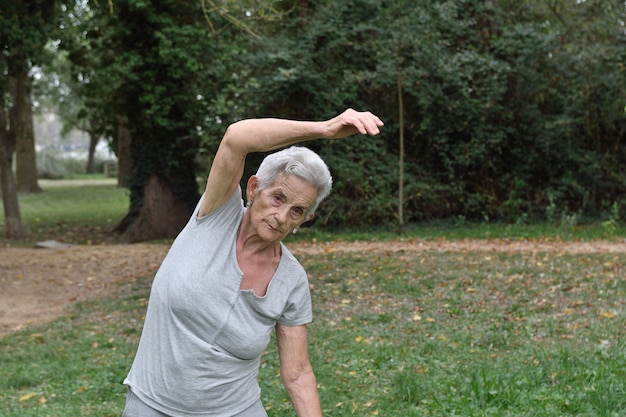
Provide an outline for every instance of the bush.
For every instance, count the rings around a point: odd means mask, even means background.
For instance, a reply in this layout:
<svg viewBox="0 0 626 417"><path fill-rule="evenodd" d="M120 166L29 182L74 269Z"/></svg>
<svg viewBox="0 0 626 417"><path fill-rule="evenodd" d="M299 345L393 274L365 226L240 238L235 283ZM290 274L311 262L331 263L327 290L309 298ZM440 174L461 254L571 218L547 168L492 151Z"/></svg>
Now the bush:
<svg viewBox="0 0 626 417"><path fill-rule="evenodd" d="M59 152L49 151L37 152L37 163L38 177L46 179L63 179L72 178L76 175L81 175L86 173L86 169L87 161L86 157L76 156L78 157L69 157ZM94 163L95 171L102 174L104 168L104 164L112 161L97 158Z"/></svg>
<svg viewBox="0 0 626 417"><path fill-rule="evenodd" d="M75 172L75 170L77 163L73 160L65 158L62 154L58 152L45 151L37 153L37 166L39 178L52 179L59 179L66 178Z"/></svg>

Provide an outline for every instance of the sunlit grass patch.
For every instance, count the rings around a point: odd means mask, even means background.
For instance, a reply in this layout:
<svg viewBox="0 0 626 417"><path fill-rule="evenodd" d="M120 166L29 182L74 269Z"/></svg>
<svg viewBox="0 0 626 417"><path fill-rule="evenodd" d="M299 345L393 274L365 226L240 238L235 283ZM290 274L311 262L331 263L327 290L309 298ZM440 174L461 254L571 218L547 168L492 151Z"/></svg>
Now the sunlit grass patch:
<svg viewBox="0 0 626 417"><path fill-rule="evenodd" d="M63 185L45 186L42 193L19 195L19 202L22 221L29 234L26 241L57 240L69 243L89 243L95 239L104 239L107 232L111 230L126 214L129 206L129 197L128 190L118 187L114 182L103 180L101 181L92 181L85 185L72 185L73 183L81 184L81 181L64 181ZM4 225L4 211L0 207L0 224Z"/></svg>

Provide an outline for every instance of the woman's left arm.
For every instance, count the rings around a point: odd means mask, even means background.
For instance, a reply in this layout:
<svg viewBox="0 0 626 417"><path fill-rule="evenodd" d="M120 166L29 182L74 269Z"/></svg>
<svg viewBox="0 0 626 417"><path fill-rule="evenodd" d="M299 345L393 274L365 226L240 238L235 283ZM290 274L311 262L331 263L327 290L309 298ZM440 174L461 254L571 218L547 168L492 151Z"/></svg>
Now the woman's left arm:
<svg viewBox="0 0 626 417"><path fill-rule="evenodd" d="M298 417L321 417L322 415L316 380L308 355L307 332L306 326L288 326L276 324L276 332L280 362L280 372L281 378L287 390Z"/></svg>

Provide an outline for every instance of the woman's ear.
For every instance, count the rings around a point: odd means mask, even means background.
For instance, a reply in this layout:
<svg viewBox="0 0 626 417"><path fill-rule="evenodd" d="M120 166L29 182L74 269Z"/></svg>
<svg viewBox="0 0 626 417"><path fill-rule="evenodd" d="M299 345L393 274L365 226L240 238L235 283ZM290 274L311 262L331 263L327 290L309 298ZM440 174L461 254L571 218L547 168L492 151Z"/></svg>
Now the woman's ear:
<svg viewBox="0 0 626 417"><path fill-rule="evenodd" d="M253 201L258 189L258 177L254 175L252 175L248 180L246 190L246 196L248 201Z"/></svg>

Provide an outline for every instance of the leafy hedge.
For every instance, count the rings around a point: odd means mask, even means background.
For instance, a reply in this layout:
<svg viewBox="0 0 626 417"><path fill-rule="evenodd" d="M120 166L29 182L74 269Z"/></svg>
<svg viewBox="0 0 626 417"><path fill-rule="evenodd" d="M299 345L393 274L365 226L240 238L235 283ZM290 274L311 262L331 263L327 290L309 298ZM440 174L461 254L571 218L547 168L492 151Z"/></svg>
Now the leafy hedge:
<svg viewBox="0 0 626 417"><path fill-rule="evenodd" d="M335 192L319 212L325 226L393 223L397 205L399 116L397 86L402 87L405 131L405 211L408 221L460 216L471 219L497 218L518 221L534 217L576 216L603 216L617 204L623 218L626 205L625 99L626 95L626 37L619 21L624 19L623 2L609 1L602 7L590 1L550 10L546 3L497 1L485 2L458 0L436 2L403 0L392 2L353 0L344 2L314 2L273 31L269 37L257 42L242 63L255 69L256 84L242 94L241 105L252 113L277 114L298 118L326 118L348 106L375 111L387 122L381 139L372 144L358 139L348 144L319 145L336 176Z"/></svg>

